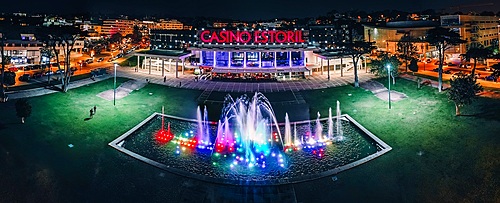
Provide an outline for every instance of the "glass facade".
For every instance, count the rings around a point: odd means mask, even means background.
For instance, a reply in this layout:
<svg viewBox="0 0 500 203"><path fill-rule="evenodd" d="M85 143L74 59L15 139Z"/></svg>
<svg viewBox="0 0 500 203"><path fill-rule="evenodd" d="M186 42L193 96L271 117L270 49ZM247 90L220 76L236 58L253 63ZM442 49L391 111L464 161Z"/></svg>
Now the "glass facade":
<svg viewBox="0 0 500 203"><path fill-rule="evenodd" d="M243 67L245 55L244 56L244 52L232 52L231 55L231 67Z"/></svg>
<svg viewBox="0 0 500 203"><path fill-rule="evenodd" d="M214 52L212 51L201 51L202 65L207 66L213 66L214 64Z"/></svg>
<svg viewBox="0 0 500 203"><path fill-rule="evenodd" d="M200 51L200 55L202 63L201 65L205 66L228 67L233 68L242 67L253 68L269 68L282 67L305 66L305 57L304 52L299 51L289 52L239 52L217 51Z"/></svg>
<svg viewBox="0 0 500 203"><path fill-rule="evenodd" d="M289 56L289 52L276 52L276 66L279 67L285 67L290 66Z"/></svg>
<svg viewBox="0 0 500 203"><path fill-rule="evenodd" d="M225 67L229 65L229 52L216 52L216 66L218 66Z"/></svg>
<svg viewBox="0 0 500 203"><path fill-rule="evenodd" d="M261 67L264 68L270 68L274 67L274 52L261 52Z"/></svg>
<svg viewBox="0 0 500 203"><path fill-rule="evenodd" d="M246 52L246 66L249 67L259 67L259 52Z"/></svg>
<svg viewBox="0 0 500 203"><path fill-rule="evenodd" d="M304 66L304 56L303 52L291 52L292 64L292 66Z"/></svg>

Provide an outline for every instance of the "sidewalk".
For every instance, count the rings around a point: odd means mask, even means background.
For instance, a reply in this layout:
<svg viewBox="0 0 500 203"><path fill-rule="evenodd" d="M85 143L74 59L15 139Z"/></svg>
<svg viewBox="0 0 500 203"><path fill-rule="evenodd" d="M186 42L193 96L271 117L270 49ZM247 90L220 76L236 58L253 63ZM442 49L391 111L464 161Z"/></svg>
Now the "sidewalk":
<svg viewBox="0 0 500 203"><path fill-rule="evenodd" d="M47 87L43 87L26 90L17 91L15 92L11 92L7 93L9 99L14 99L32 97L44 95L59 92L58 87L61 85L57 85L57 87L51 88ZM69 89L73 89L76 88L90 84L104 80L110 78L111 76L110 74L106 74L95 78L95 80L89 79L91 78L85 79L83 79L71 82L70 83Z"/></svg>
<svg viewBox="0 0 500 203"><path fill-rule="evenodd" d="M495 89L497 90L485 90L477 95L490 98L500 99L500 89ZM405 79L413 81L416 81L417 76L406 74L402 73L404 74L400 74L399 77ZM437 88L438 86L438 81L422 78L422 82L427 81L427 80L431 82L431 86ZM443 83L443 90L450 88L450 85L446 83ZM482 83L479 84L483 85Z"/></svg>
<svg viewBox="0 0 500 203"><path fill-rule="evenodd" d="M401 77L401 78L413 81L417 82L416 81L418 76L411 75L404 73L403 73L398 76ZM422 80L421 83L425 81L429 81L431 82L431 86L437 88L439 83L438 82L438 81L431 80L426 78L423 78L421 77ZM446 83L443 82L442 87L443 90L446 89L450 88L450 85Z"/></svg>

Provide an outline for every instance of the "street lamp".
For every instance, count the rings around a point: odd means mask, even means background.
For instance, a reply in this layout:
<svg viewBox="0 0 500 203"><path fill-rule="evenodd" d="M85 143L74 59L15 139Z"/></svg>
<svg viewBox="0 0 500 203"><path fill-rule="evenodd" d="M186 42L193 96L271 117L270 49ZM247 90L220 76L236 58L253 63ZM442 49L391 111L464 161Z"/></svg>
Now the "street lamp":
<svg viewBox="0 0 500 203"><path fill-rule="evenodd" d="M118 64L114 63L114 92L113 103L114 107L116 103L116 71L117 65Z"/></svg>
<svg viewBox="0 0 500 203"><path fill-rule="evenodd" d="M391 109L391 102L390 91L391 91L390 88L391 79L390 81L391 72L390 71L391 67L388 63L387 67L388 81L388 108Z"/></svg>

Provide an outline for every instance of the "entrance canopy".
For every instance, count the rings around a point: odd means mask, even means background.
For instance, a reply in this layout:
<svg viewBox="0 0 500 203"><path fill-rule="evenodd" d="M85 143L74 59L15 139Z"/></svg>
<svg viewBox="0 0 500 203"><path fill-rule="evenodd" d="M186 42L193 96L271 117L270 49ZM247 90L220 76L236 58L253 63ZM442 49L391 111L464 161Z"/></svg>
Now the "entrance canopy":
<svg viewBox="0 0 500 203"><path fill-rule="evenodd" d="M282 73L293 72L303 72L310 71L305 67L301 67L281 68L244 68L246 69L238 68L225 68L217 67L212 70L212 72L219 73L277 73L284 72Z"/></svg>
<svg viewBox="0 0 500 203"><path fill-rule="evenodd" d="M184 60L184 59L193 55L191 52L192 51L176 50L160 50L156 49L158 50L149 50L147 51L134 53L134 56L143 56L147 57L165 59L180 60Z"/></svg>

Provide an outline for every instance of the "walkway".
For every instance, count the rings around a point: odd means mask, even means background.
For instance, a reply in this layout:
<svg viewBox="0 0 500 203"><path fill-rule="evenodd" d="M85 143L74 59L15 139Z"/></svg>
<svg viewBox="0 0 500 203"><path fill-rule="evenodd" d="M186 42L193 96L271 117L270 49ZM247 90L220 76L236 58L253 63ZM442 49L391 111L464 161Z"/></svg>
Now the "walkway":
<svg viewBox="0 0 500 203"><path fill-rule="evenodd" d="M26 90L17 91L13 92L7 92L8 98L11 99L25 98L29 97L33 97L54 93L59 92L61 91L57 88L61 86L60 85L56 85L58 86L52 88L48 87L43 87ZM96 77L95 76L95 80L89 79L91 78L85 79L83 79L71 82L70 83L69 89L77 88L83 86L97 82L104 80L105 80L111 77L111 75L107 74L108 75L104 75Z"/></svg>
<svg viewBox="0 0 500 203"><path fill-rule="evenodd" d="M300 91L305 90L318 89L348 85L354 83L354 77L352 72L344 73L344 77L340 77L340 73L330 73L330 80L328 80L326 73L324 75L316 74L309 76L304 80L295 80L272 82L238 82L216 81L204 80L194 81L194 75L186 73L183 75L179 71L179 78L175 78L173 74L168 74L166 82L164 82L160 72L153 71L151 75L146 72L135 72L133 68L119 67L117 73L118 77L132 78L145 81L147 79L152 83L174 87L179 87L198 90L209 91L236 92L270 92L293 91ZM375 76L362 70L358 71L359 83L373 79Z"/></svg>

